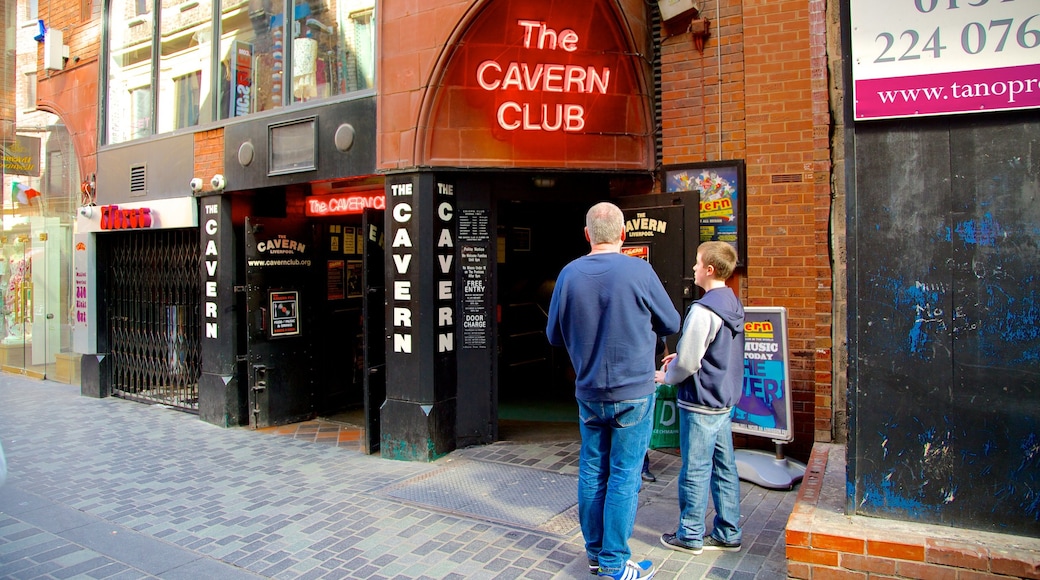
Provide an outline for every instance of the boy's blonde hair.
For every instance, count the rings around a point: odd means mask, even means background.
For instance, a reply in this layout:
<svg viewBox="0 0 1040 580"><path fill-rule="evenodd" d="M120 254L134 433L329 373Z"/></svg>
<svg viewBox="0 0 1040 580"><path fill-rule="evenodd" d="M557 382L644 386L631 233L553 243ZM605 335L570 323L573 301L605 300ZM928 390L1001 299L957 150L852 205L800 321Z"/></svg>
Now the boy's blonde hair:
<svg viewBox="0 0 1040 580"><path fill-rule="evenodd" d="M697 253L701 257L701 262L705 267L710 265L714 267L715 275L715 279L725 280L729 278L733 273L736 267L738 259L737 252L729 243L720 241L703 242L698 246Z"/></svg>

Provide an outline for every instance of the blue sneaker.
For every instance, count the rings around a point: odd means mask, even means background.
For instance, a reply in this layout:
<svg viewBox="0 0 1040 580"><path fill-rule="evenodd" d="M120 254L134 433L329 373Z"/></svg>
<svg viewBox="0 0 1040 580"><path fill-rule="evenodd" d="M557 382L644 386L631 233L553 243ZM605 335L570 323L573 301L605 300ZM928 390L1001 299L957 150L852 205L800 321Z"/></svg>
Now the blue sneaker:
<svg viewBox="0 0 1040 580"><path fill-rule="evenodd" d="M598 577L603 578L612 578L615 580L647 580L652 579L656 571L651 561L647 560L636 562L629 560L621 570L613 574L606 573L600 569Z"/></svg>

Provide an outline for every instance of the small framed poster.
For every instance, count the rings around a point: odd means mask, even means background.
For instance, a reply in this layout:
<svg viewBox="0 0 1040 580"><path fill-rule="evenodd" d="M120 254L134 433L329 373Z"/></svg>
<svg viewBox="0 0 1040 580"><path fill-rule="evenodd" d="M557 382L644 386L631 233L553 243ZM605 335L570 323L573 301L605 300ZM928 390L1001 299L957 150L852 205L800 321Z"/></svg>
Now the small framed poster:
<svg viewBox="0 0 1040 580"><path fill-rule="evenodd" d="M363 260L348 260L346 263L347 272L346 273L347 298L356 298L362 296L362 272Z"/></svg>
<svg viewBox="0 0 1040 580"><path fill-rule="evenodd" d="M280 337L296 336L300 334L299 299L299 291L271 291L269 295L270 319L269 330L271 338Z"/></svg>
<svg viewBox="0 0 1040 580"><path fill-rule="evenodd" d="M699 242L724 241L730 243L737 250L738 266L746 266L746 191L745 164L743 160L709 162L667 167L664 170L664 185L666 193L681 192L697 192L699 196Z"/></svg>

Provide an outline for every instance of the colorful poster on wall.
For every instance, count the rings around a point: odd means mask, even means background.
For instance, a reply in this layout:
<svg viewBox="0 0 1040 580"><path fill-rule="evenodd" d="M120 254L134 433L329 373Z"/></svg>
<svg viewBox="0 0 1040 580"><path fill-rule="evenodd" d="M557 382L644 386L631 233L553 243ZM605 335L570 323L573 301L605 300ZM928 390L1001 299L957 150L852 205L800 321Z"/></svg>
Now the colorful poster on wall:
<svg viewBox="0 0 1040 580"><path fill-rule="evenodd" d="M678 192L696 192L699 196L699 242L723 241L731 244L737 250L739 266L746 265L745 198L745 168L743 160L702 163L666 168L664 173L665 191L669 193Z"/></svg>
<svg viewBox="0 0 1040 580"><path fill-rule="evenodd" d="M631 245L629 246L623 246L620 252L626 255L639 258L650 262L650 247L647 245Z"/></svg>
<svg viewBox="0 0 1040 580"><path fill-rule="evenodd" d="M1034 108L1040 107L1040 14L1036 1L960 2L953 0L850 0L854 100L854 118L858 120L937 115Z"/></svg>
<svg viewBox="0 0 1040 580"><path fill-rule="evenodd" d="M345 290L346 283L345 276L344 260L329 260L327 263L327 292L328 300L341 300L346 297Z"/></svg>
<svg viewBox="0 0 1040 580"><path fill-rule="evenodd" d="M269 297L270 311L270 333L272 337L296 336L300 334L299 303L299 291L279 291L270 293Z"/></svg>
<svg viewBox="0 0 1040 580"><path fill-rule="evenodd" d="M792 422L792 407L790 391L786 319L786 309L782 307L745 307L745 348L743 392L733 416L733 432L766 437L776 441L789 442L793 439Z"/></svg>

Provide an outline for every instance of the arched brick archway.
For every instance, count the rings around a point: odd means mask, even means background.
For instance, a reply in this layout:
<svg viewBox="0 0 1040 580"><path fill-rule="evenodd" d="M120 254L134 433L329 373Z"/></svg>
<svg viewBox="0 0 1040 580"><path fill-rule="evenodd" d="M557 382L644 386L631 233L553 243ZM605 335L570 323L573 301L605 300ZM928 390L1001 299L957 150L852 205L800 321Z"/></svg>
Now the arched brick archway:
<svg viewBox="0 0 1040 580"><path fill-rule="evenodd" d="M561 167L646 170L653 168L653 127L651 73L642 45L650 43L644 3L600 0L587 4L564 5L543 0L518 4L493 0L471 5L434 63L419 107L414 158L418 166L511 167Z"/></svg>

